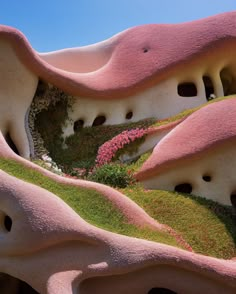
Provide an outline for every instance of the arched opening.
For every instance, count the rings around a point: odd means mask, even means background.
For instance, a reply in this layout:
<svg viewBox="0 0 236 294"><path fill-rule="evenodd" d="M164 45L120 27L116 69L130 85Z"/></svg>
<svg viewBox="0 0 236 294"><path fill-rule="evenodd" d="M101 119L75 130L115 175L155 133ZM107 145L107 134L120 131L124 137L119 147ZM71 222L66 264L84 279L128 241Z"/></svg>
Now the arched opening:
<svg viewBox="0 0 236 294"><path fill-rule="evenodd" d="M0 293L3 294L40 294L29 285L23 281L9 275L2 273L0 273Z"/></svg>
<svg viewBox="0 0 236 294"><path fill-rule="evenodd" d="M127 120L128 118L128 120L132 118L133 117L133 113L134 112L131 111L127 112L126 117Z"/></svg>
<svg viewBox="0 0 236 294"><path fill-rule="evenodd" d="M5 139L9 147L18 155L20 155L18 150L16 146L12 140L9 133L7 133L5 137Z"/></svg>
<svg viewBox="0 0 236 294"><path fill-rule="evenodd" d="M99 126L104 124L106 120L106 117L103 115L99 115L101 116L97 116L94 120L92 126Z"/></svg>
<svg viewBox="0 0 236 294"><path fill-rule="evenodd" d="M236 81L232 73L229 68L225 68L221 70L220 75L221 80L224 92L224 96L233 95L231 94L236 94Z"/></svg>
<svg viewBox="0 0 236 294"><path fill-rule="evenodd" d="M84 120L82 119L80 119L74 122L74 127L73 128L74 132L78 132L79 131L83 128L84 124Z"/></svg>
<svg viewBox="0 0 236 294"><path fill-rule="evenodd" d="M192 185L188 183L183 183L175 186L175 191L181 193L186 193L190 194L192 191Z"/></svg>
<svg viewBox="0 0 236 294"><path fill-rule="evenodd" d="M214 94L214 88L212 80L209 76L203 76L203 81L205 89L206 98L207 100L211 100L211 94Z"/></svg>
<svg viewBox="0 0 236 294"><path fill-rule="evenodd" d="M12 227L12 219L7 215L5 215L4 220L4 226L7 232L10 232Z"/></svg>
<svg viewBox="0 0 236 294"><path fill-rule="evenodd" d="M169 289L165 288L153 288L147 293L150 294L177 294L177 292L175 292Z"/></svg>
<svg viewBox="0 0 236 294"><path fill-rule="evenodd" d="M197 96L197 89L196 85L192 82L183 82L185 83L180 83L178 86L178 95L182 97L192 97Z"/></svg>

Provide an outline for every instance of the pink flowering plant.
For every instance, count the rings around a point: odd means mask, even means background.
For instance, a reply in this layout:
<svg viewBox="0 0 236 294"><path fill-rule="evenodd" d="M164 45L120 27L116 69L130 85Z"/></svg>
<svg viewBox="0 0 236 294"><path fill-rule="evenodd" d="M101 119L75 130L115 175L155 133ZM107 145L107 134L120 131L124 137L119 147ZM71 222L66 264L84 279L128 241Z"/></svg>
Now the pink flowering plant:
<svg viewBox="0 0 236 294"><path fill-rule="evenodd" d="M106 142L102 145L100 147L98 150L96 161L96 167L98 167L109 163L120 155L121 151L125 146L137 141L139 139L143 139L146 134L147 134L148 130L149 129L139 128L135 128L137 129L126 130L121 133L110 140Z"/></svg>

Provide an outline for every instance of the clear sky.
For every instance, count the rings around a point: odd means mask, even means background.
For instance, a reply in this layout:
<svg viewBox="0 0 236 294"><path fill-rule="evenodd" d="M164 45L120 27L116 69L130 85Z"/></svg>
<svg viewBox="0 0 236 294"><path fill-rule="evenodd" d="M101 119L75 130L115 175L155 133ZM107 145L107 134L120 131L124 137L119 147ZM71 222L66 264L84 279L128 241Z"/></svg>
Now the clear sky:
<svg viewBox="0 0 236 294"><path fill-rule="evenodd" d="M127 28L138 25L149 23L178 23L197 19L223 12L236 10L236 0L66 0L41 0L37 1L31 0L2 0L0 8L0 23L18 28L25 34L34 48L41 52L51 51L68 47L74 47L86 45L101 41Z"/></svg>

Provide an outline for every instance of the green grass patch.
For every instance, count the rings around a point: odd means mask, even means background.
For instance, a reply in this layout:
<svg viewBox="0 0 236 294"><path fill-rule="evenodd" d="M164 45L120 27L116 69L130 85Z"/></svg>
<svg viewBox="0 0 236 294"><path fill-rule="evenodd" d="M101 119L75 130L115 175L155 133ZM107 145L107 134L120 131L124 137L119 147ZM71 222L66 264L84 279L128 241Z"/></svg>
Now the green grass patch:
<svg viewBox="0 0 236 294"><path fill-rule="evenodd" d="M139 205L144 208L147 213L160 222L168 225L181 234L196 252L206 255L227 259L236 255L235 242L236 244L236 231L235 220L230 209L204 199L166 191L150 190L146 191L137 185L120 190ZM70 206L84 219L88 222L98 227L121 234L154 241L179 247L175 240L170 236L166 234L153 231L147 228L141 229L128 223L124 215L106 199L99 193L94 190L77 187L58 183L34 170L27 168L20 164L14 161L0 158L0 168L9 174L25 181L39 186L57 195Z"/></svg>
<svg viewBox="0 0 236 294"><path fill-rule="evenodd" d="M128 224L124 215L109 201L100 194L94 190L58 183L51 179L32 169L26 167L21 164L11 160L0 158L0 168L9 174L27 182L37 185L53 193L59 197L71 207L86 221L96 226L113 232L125 235L145 239L179 247L174 238L165 233L161 233L145 228L141 229L131 224Z"/></svg>
<svg viewBox="0 0 236 294"><path fill-rule="evenodd" d="M145 190L138 186L134 186L136 187L123 189L120 191L128 196L145 210L148 214L161 223L167 224L182 235L185 240L192 246L193 250L199 253L220 258L229 259L236 256L236 250L235 246L236 242L236 220L231 208L222 206L212 201L201 198L178 193L158 190Z"/></svg>

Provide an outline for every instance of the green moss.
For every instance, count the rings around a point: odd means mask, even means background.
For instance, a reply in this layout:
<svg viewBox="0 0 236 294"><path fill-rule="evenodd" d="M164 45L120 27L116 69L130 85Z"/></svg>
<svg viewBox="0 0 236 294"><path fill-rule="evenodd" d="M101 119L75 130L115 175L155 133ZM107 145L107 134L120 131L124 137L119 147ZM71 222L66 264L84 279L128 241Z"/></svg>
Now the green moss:
<svg viewBox="0 0 236 294"><path fill-rule="evenodd" d="M128 223L126 218L114 205L95 190L72 186L58 183L34 170L26 167L14 161L0 158L0 168L9 174L25 181L39 186L53 193L59 197L71 207L86 221L96 226L113 232L135 237L148 239L149 240L167 244L175 246L179 246L173 238L167 234L154 231L147 228L140 229L133 225Z"/></svg>
<svg viewBox="0 0 236 294"><path fill-rule="evenodd" d="M233 258L236 254L236 236L235 217L232 212L231 208L222 206L212 201L197 197L172 192L156 190L145 190L138 186L124 189L120 191L127 195L138 204L145 209L147 213L161 223L165 223L180 233L181 233L185 240L192 246L193 250L199 253L226 259Z"/></svg>

